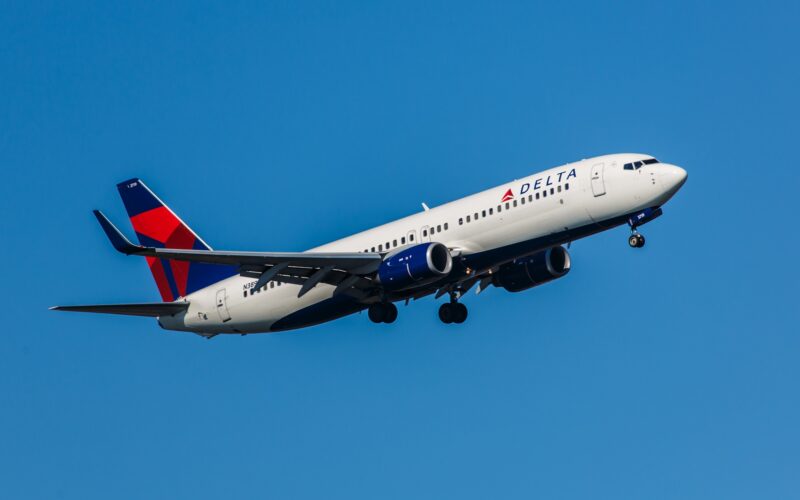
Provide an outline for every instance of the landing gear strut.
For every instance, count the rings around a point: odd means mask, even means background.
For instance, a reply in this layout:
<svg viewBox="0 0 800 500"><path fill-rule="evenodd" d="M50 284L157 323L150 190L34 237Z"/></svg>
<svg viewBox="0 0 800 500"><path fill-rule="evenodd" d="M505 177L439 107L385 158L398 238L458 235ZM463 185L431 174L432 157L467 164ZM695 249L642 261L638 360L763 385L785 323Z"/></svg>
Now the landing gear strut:
<svg viewBox="0 0 800 500"><path fill-rule="evenodd" d="M457 302L457 299L460 294L455 292L451 294L451 298L450 302L441 305L438 313L441 321L446 324L454 323L458 324L462 323L467 319L468 311L464 304Z"/></svg>
<svg viewBox="0 0 800 500"><path fill-rule="evenodd" d="M398 313L397 307L393 303L387 302L382 302L378 303L375 303L369 306L368 315L371 321L375 323L392 323L397 319Z"/></svg>
<svg viewBox="0 0 800 500"><path fill-rule="evenodd" d="M645 244L645 237L639 233L634 230L630 236L628 240L629 246L636 248L642 248Z"/></svg>

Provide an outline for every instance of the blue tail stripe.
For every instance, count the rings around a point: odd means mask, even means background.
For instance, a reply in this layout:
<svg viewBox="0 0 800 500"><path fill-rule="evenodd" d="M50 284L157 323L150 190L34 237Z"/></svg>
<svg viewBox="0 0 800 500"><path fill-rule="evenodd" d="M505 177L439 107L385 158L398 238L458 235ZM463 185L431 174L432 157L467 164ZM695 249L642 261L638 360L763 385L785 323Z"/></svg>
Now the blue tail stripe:
<svg viewBox="0 0 800 500"><path fill-rule="evenodd" d="M137 215L163 205L145 185L139 178L134 178L117 184L117 187L129 217L133 217Z"/></svg>

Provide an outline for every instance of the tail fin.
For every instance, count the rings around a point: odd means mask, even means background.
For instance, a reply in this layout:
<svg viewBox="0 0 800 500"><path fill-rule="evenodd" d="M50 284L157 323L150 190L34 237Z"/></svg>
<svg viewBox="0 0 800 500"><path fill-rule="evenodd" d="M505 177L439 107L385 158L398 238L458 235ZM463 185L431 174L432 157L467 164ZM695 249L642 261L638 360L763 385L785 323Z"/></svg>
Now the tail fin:
<svg viewBox="0 0 800 500"><path fill-rule="evenodd" d="M178 249L211 250L209 246L172 211L139 179L134 178L118 184L117 187L141 246ZM169 302L236 274L238 270L232 266L219 265L195 262L173 261L151 257L146 257L149 266L163 300Z"/></svg>

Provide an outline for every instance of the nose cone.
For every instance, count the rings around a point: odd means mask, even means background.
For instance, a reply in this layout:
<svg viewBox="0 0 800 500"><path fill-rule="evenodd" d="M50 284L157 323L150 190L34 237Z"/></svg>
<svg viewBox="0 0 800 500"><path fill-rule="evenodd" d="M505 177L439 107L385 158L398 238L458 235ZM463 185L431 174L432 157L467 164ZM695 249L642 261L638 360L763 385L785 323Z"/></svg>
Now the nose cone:
<svg viewBox="0 0 800 500"><path fill-rule="evenodd" d="M685 169L675 165L665 164L661 164L659 170L659 178L660 184L664 191L666 196L670 197L676 193L683 185L686 182L688 175Z"/></svg>

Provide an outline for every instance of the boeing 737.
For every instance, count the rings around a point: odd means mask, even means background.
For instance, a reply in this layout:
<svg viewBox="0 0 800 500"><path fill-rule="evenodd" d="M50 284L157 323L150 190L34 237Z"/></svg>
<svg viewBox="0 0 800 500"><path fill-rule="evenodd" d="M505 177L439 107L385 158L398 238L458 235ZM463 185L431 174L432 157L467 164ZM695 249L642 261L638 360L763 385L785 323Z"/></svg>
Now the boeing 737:
<svg viewBox="0 0 800 500"><path fill-rule="evenodd" d="M397 302L408 302L430 295L450 298L439 307L438 316L445 323L463 323L468 313L461 299L473 286L478 294L491 286L518 293L565 276L571 268L571 258L564 244L626 224L630 227L629 246L640 249L646 242L638 227L662 215L662 207L687 180L686 170L642 154L616 154L592 158L560 166L433 208L406 217L303 252L214 251L138 178L117 185L139 243L134 245L99 210L93 212L115 249L127 255L145 256L163 302L108 305L56 306L55 310L156 317L163 329L195 333L208 338L221 334L244 334L286 331L322 323L365 310L374 323L393 323L398 315Z"/></svg>

